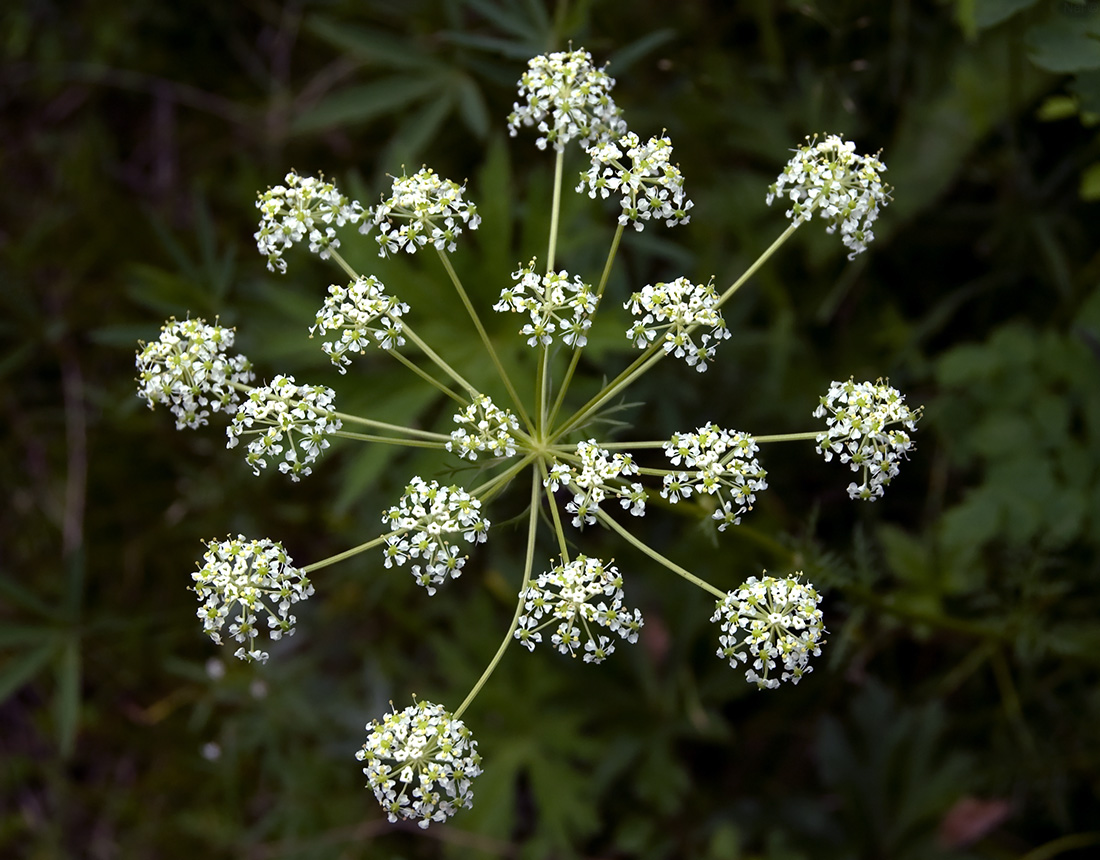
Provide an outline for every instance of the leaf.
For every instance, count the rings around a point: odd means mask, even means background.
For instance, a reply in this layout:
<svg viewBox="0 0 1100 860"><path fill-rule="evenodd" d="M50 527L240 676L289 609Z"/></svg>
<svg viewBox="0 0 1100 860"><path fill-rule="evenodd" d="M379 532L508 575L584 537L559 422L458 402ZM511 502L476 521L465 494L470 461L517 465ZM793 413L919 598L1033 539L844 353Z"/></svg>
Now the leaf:
<svg viewBox="0 0 1100 860"><path fill-rule="evenodd" d="M295 134L306 134L340 125L360 124L375 118L404 109L421 98L438 89L440 82L436 75L415 76L403 74L389 77L368 84L348 87L329 96L313 107L304 111L295 118L291 125L291 132Z"/></svg>
<svg viewBox="0 0 1100 860"><path fill-rule="evenodd" d="M657 47L670 41L678 34L674 28L663 28L636 40L611 54L608 63L610 72L617 75L627 71L642 58L653 51Z"/></svg>
<svg viewBox="0 0 1100 860"><path fill-rule="evenodd" d="M62 758L68 758L74 749L80 714L81 658L79 637L73 633L64 645L58 667L58 688L55 701L57 720L58 740Z"/></svg>
<svg viewBox="0 0 1100 860"><path fill-rule="evenodd" d="M1080 72L1067 88L1077 97L1078 108L1082 114L1100 114L1100 70Z"/></svg>
<svg viewBox="0 0 1100 860"><path fill-rule="evenodd" d="M460 115L469 129L479 140L485 138L489 131L490 125L490 118L485 99L480 89L472 78L464 75L458 79L457 88L458 94Z"/></svg>
<svg viewBox="0 0 1100 860"><path fill-rule="evenodd" d="M366 63L394 68L412 69L421 72L440 69L442 64L432 57L418 44L395 33L368 29L320 15L309 18L306 29L324 40Z"/></svg>
<svg viewBox="0 0 1100 860"><path fill-rule="evenodd" d="M1030 59L1041 68L1053 73L1070 73L1096 69L1100 69L1100 15L1053 15L1045 21L1030 28L1025 39Z"/></svg>
<svg viewBox="0 0 1100 860"><path fill-rule="evenodd" d="M419 160L419 154L436 134L453 107L454 103L452 92L446 89L435 99L429 102L405 120L401 124L388 145L383 156L382 163L391 163L401 160L414 163Z"/></svg>
<svg viewBox="0 0 1100 860"><path fill-rule="evenodd" d="M975 0L973 5L974 23L978 30L987 29L1007 20L1022 10L1027 9L1037 4L1038 0Z"/></svg>
<svg viewBox="0 0 1100 860"><path fill-rule="evenodd" d="M1083 170L1079 189L1079 193L1082 200L1089 201L1096 201L1100 200L1100 162L1094 162Z"/></svg>
<svg viewBox="0 0 1100 860"><path fill-rule="evenodd" d="M56 651L56 645L51 642L26 652L19 658L6 663L0 671L0 704L5 701L35 675L49 662L50 658Z"/></svg>

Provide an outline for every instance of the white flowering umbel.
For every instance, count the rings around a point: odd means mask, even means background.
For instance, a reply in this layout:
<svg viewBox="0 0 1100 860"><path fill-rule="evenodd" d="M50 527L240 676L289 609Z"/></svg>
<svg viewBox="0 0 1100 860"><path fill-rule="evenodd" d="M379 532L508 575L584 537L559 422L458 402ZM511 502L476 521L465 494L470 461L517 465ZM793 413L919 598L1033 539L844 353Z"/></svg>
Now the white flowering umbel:
<svg viewBox="0 0 1100 860"><path fill-rule="evenodd" d="M278 375L268 385L252 389L248 397L241 402L227 431L227 448L234 448L242 438L249 438L246 459L256 475L268 465L267 456L281 458L278 469L295 481L312 473L311 465L330 444L329 437L341 427L341 420L332 414L334 391L324 386L300 386L295 384L294 377Z"/></svg>
<svg viewBox="0 0 1100 860"><path fill-rule="evenodd" d="M861 483L851 482L846 490L851 498L873 501L884 495L884 489L899 472L898 462L914 447L908 431L915 431L920 412L910 411L899 391L881 380L856 384L852 378L845 382L834 381L812 414L817 418L826 417L827 430L817 436L818 450L828 462L837 454L841 462L849 465L852 471L861 472Z"/></svg>
<svg viewBox="0 0 1100 860"><path fill-rule="evenodd" d="M699 372L704 372L709 361L713 360L717 341L729 338L730 334L718 308L719 298L711 284L693 284L684 276L672 282L645 286L623 305L639 318L627 332L629 339L639 349L646 349L663 333L661 347L666 353L682 359ZM709 333L702 334L697 344L692 335L693 331L700 326L710 327Z"/></svg>
<svg viewBox="0 0 1100 860"><path fill-rule="evenodd" d="M390 821L416 820L421 828L427 828L432 821L441 822L454 815L457 810L472 805L471 783L481 772L481 757L477 751L477 744L468 728L440 705L420 701L400 712L393 712L367 725L368 740L356 754L368 779L368 784Z"/></svg>
<svg viewBox="0 0 1100 860"><path fill-rule="evenodd" d="M711 622L721 622L720 647L716 655L728 660L733 668L747 667L746 679L762 689L774 689L784 680L796 684L810 670L809 656L819 656L825 630L821 611L816 607L821 598L812 587L799 582L800 572L791 577L781 579L765 576L759 580L753 576L717 603ZM781 666L779 678L775 678L777 666Z"/></svg>
<svg viewBox="0 0 1100 860"><path fill-rule="evenodd" d="M329 294L316 316L315 324L310 327L310 333L322 336L338 335L338 339L323 342L322 348L343 375L351 363L348 353L363 354L368 346L373 344L384 350L394 349L404 344L402 316L410 310L408 305L385 293L385 286L375 276L357 277L346 286L330 285Z"/></svg>
<svg viewBox="0 0 1100 860"><path fill-rule="evenodd" d="M634 132L629 132L617 140L595 145L587 150L593 164L588 172L582 174L576 191L588 191L589 196L607 198L613 193L619 196L622 211L619 217L620 225L632 224L635 230L641 232L647 220L662 220L670 227L690 222L688 213L694 203L684 195L683 178L678 166L668 163L672 153L672 144L668 137L652 138L643 144Z"/></svg>
<svg viewBox="0 0 1100 860"><path fill-rule="evenodd" d="M269 635L272 641L293 633L296 617L289 612L292 605L310 597L314 592L311 582L292 562L282 545L268 539L250 540L241 535L235 539L207 541L203 564L193 575L194 589L201 604L196 615L203 621L204 630L215 643L221 644L221 632L229 620L229 635L242 645L234 654L242 660L266 662L269 655L256 647L258 615L266 613Z"/></svg>
<svg viewBox="0 0 1100 860"><path fill-rule="evenodd" d="M414 477L401 497L398 504L387 511L382 520L392 531L385 541L384 558L386 567L401 566L410 558L418 561L410 567L415 579L431 596L436 592L435 587L450 578L457 580L468 557L460 554L460 548L449 541L449 536L461 536L467 543L484 543L491 523L481 515L481 502L458 486L442 486L435 481L427 482L419 477Z"/></svg>
<svg viewBox="0 0 1100 860"><path fill-rule="evenodd" d="M509 133L514 137L521 126L536 126L540 136L535 143L540 150L549 144L560 153L571 140L577 139L585 145L619 136L626 130L626 125L610 94L615 82L603 69L594 67L590 53L582 50L557 52L532 58L518 85L521 102L516 102L508 119Z"/></svg>
<svg viewBox="0 0 1100 860"><path fill-rule="evenodd" d="M240 394L233 384L245 385L253 379L250 361L243 355L230 356L226 353L234 344L235 334L233 329L207 324L201 319L178 321L173 318L163 325L158 340L149 343L141 342L135 359L139 385L138 393L153 409L157 403L166 405L176 418L176 429L195 428L207 424L210 411L232 413L240 399Z"/></svg>
<svg viewBox="0 0 1100 860"><path fill-rule="evenodd" d="M568 457L571 462L563 462L553 465L543 483L554 493L560 485L573 490L573 499L566 504L566 509L575 515L571 524L578 528L595 523L600 503L610 494L620 499L623 506L636 516L644 516L646 495L640 483L627 485L620 478L637 474L638 468L630 454L613 454L599 447L594 439L578 443L574 457Z"/></svg>
<svg viewBox="0 0 1100 860"><path fill-rule="evenodd" d="M261 219L258 231L254 234L259 252L267 257L269 270L285 273L287 264L282 258L282 253L303 240L308 240L310 251L327 260L340 243L335 234L335 227L357 223L363 216L362 206L339 192L333 184L314 177L303 177L292 171L285 176L285 185L278 185L259 195L256 205L261 211Z"/></svg>
<svg viewBox="0 0 1100 860"><path fill-rule="evenodd" d="M461 425L451 433L451 440L446 443L446 449L472 461L476 461L479 453L488 453L490 457L512 457L516 452L515 434L520 428L518 420L510 410L503 410L495 406L487 395L479 395L468 408L453 416L454 423Z"/></svg>
<svg viewBox="0 0 1100 860"><path fill-rule="evenodd" d="M816 215L826 221L828 233L832 234L839 227L843 244L850 249L849 260L864 251L874 237L871 227L881 209L889 203L891 188L881 180L886 167L876 156L865 156L855 153L855 144L836 135L827 135L821 140L807 137L807 143L796 150L775 183L769 187L766 201L769 206L776 199L789 198L792 207L785 213L795 225L808 221Z"/></svg>
<svg viewBox="0 0 1100 860"><path fill-rule="evenodd" d="M614 643L609 636L592 631L598 625L632 643L636 642L644 622L639 609L630 610L623 606L622 578L615 567L600 560L581 555L570 562L556 565L549 572L541 574L521 595L523 610L513 636L531 652L542 639L542 629L557 624L550 643L561 653L576 657L583 636L584 662L600 663L614 651Z"/></svg>
<svg viewBox="0 0 1100 860"><path fill-rule="evenodd" d="M331 439L415 449L418 469L395 505L379 513L383 527L356 546L297 570L272 540L213 542L196 580L206 630L215 640L226 622L245 659L267 659L255 646L257 617L266 611L273 637L292 630L291 605L313 592L306 575L366 552L380 552L385 569L406 567L430 596L445 583L465 593L514 575L516 603L497 650L457 710L422 702L373 722L359 758L389 820L442 821L471 802L470 781L480 773L480 759L461 718L513 644L532 650L546 637L551 647L594 664L604 661L621 638L635 643L643 626L641 611L623 606L623 578L612 564L571 549L594 525L622 540L651 564L718 598L722 656L761 688L799 680L822 645L823 625L816 592L797 577L742 581L742 555L729 550L720 588L661 553L651 542L665 530L641 525L655 491L679 514L708 518L724 533L747 516L768 484L760 452L766 445L815 442L827 459L837 455L863 478L848 488L852 497L875 499L896 474L918 417L887 384L834 383L814 413L828 425L775 436L727 430L701 416L696 430L655 439L622 419L631 386L663 360L675 358L702 372L716 359L717 344L730 337L722 309L803 223L820 216L855 254L871 240L870 225L888 198L880 163L833 136L807 142L767 195L790 200L792 224L724 291L686 275L652 285L625 284L633 325L596 316L608 289L620 289L613 271L627 227L688 225L693 210L667 136L644 139L628 129L610 94L614 82L583 49L534 57L522 77L508 128L538 127L538 148L554 153L545 256L512 273L483 271L500 256L496 243L474 262L452 259L458 235L476 230L482 219L463 186L426 168L392 180L392 191L368 211L322 179L288 174L285 184L261 194L257 245L272 269L284 270L283 253L300 240L341 270L309 330L341 374L372 345L371 376L376 380L386 362L417 385L431 386L432 401L411 392L399 402L423 407L400 424L392 416L334 412L332 389L297 385L289 374L253 388L251 367L243 356L229 357L234 332L196 320L166 323L158 342L142 345L136 357L141 397L170 407L180 428L204 425L211 412L228 415L228 447L244 442L255 474L274 460L295 480L308 474ZM418 280L438 264L441 284L430 302L415 308L337 250L337 229L352 222L375 237L382 258L432 249L416 267ZM589 219L572 219L562 206L565 148L573 140L586 147L591 162L577 190L618 202L603 263L577 274L592 259ZM524 562L456 585L472 549L489 537L488 505L502 496L508 526L526 530ZM493 310L524 315L518 340L484 323L486 288L498 295ZM701 395L693 400L696 409L737 410L741 398ZM395 401L366 388L351 398L376 410ZM535 571L540 545L555 545L558 559L547 573ZM502 199L487 210L508 219L529 207ZM530 231L513 231L511 222L489 225L501 241ZM473 269L483 281L481 291L467 291L462 276ZM530 482L526 503L511 495L518 478ZM391 286L402 283L401 262L390 260ZM572 255L573 269L557 261L559 244ZM370 386L359 375L345 374L343 382ZM446 332L445 349L430 340ZM445 296L452 288L463 309Z"/></svg>
<svg viewBox="0 0 1100 860"><path fill-rule="evenodd" d="M474 205L464 199L465 186L448 179L443 179L426 166L413 175L394 178L391 196L370 209L368 216L359 229L365 235L373 226L379 229L375 239L379 247L379 256L386 257L402 250L411 254L429 244L440 250L455 251L456 245L455 238L466 228L476 231L481 220Z"/></svg>
<svg viewBox="0 0 1100 860"><path fill-rule="evenodd" d="M576 275L571 282L565 270L538 275L534 270L536 264L533 259L527 266L512 273L512 277L516 282L515 286L503 289L493 309L499 312L529 313L531 321L520 329L520 334L526 336L528 346L551 345L556 332L568 346L584 347L587 343L587 332L591 325L590 317L595 312L599 299L591 285L585 283Z"/></svg>
<svg viewBox="0 0 1100 860"><path fill-rule="evenodd" d="M693 493L715 495L718 505L712 515L721 532L731 525L739 524L741 515L752 509L757 493L767 488L766 473L755 456L760 448L749 434L721 429L710 422L693 433L676 433L663 447L672 465L684 468L665 475L661 495L673 504Z"/></svg>

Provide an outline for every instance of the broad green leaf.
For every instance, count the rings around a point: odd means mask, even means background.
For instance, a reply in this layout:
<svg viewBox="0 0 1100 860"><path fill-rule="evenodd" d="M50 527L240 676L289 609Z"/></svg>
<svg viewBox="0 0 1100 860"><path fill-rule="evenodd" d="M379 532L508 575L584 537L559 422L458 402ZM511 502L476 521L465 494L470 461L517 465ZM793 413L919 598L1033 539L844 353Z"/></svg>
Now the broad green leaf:
<svg viewBox="0 0 1100 860"><path fill-rule="evenodd" d="M992 27L1008 19L1020 11L1027 9L1037 4L1040 0L975 0L973 5L974 13L974 23L979 30Z"/></svg>
<svg viewBox="0 0 1100 860"><path fill-rule="evenodd" d="M1089 70L1100 69L1100 15L1083 15L1054 14L1045 21L1030 28L1025 38L1030 58L1039 67L1053 73L1071 73Z"/></svg>

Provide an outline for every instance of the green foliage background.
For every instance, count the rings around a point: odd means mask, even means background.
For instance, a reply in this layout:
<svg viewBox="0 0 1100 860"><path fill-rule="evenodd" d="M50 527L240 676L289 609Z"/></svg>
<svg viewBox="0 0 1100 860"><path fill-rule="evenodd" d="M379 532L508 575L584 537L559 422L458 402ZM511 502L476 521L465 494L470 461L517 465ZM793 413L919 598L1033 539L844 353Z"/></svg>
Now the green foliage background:
<svg viewBox="0 0 1100 860"><path fill-rule="evenodd" d="M557 2L534 0L189 0L14 0L0 11L0 481L0 855L13 857L524 858L1086 858L1100 851L1100 221L1099 217L1100 7L1086 0ZM402 163L468 181L486 224L454 257L477 302L491 304L515 263L543 250L552 159L503 129L525 59L570 42L608 61L630 127L646 137L668 128L695 207L690 227L626 237L611 296L681 273L729 284L784 227L762 197L793 146L813 132L839 132L884 157L895 192L869 252L849 264L837 239L805 226L726 310L733 335L705 377L665 363L635 390L624 416L644 439L713 421L760 434L811 429L810 412L831 379L888 377L925 411L914 458L876 506L846 502L847 474L797 447L764 450L771 486L745 524L714 541L675 511L646 519L654 544L723 588L759 572L803 570L824 593L830 645L799 687L760 694L716 658L710 599L591 529L582 539L591 552L616 557L647 620L645 640L597 669L547 653L511 652L466 716L486 761L473 809L425 832L387 825L353 761L364 723L414 694L456 707L505 632L522 559L521 537L504 527L434 599L369 556L321 572L295 634L264 668L240 665L203 638L187 588L202 539L230 532L281 539L296 560L316 560L377 535L379 514L422 461L370 448L332 450L307 482L253 476L217 428L177 434L166 411L148 412L133 394L133 349L170 315L219 316L260 370L334 384L343 408L392 420L446 421L438 403L379 358L339 381L305 332L332 272L302 252L280 278L253 251L254 195L291 169L328 174L361 200L373 201ZM560 259L571 271L593 272L614 229L606 209L567 193ZM349 257L416 307L446 306L441 273L426 260L377 261L348 241ZM490 378L470 333L441 317L421 331L476 378ZM589 351L588 377L619 371L629 356L608 341ZM506 496L491 518L502 523L524 503ZM510 320L495 320L501 344L517 342Z"/></svg>

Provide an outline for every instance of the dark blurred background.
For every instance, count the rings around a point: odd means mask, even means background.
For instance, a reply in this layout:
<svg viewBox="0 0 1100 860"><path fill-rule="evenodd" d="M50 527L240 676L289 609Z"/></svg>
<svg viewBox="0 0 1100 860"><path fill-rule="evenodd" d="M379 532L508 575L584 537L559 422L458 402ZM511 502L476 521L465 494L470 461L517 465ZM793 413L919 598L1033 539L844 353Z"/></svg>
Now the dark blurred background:
<svg viewBox="0 0 1100 860"><path fill-rule="evenodd" d="M1100 151L1100 3L1071 0L548 2L541 0L186 0L8 0L0 10L0 577L0 856L35 858L788 858L888 860L1100 857ZM597 668L547 652L512 649L466 716L486 762L472 809L426 831L387 825L354 760L366 722L415 695L456 708L505 633L522 567L523 533L505 524L434 599L372 552L316 574L317 596L298 611L299 629L263 667L243 665L203 637L188 584L204 538L240 533L281 540L301 565L373 538L409 475L441 464L375 447L336 445L300 485L272 473L255 479L216 421L198 432L176 432L166 410L148 411L134 394L133 350L170 316L221 317L265 379L281 371L335 386L340 408L392 421L448 422L449 410L381 355L338 378L306 331L336 269L293 251L287 276L270 275L254 250L255 194L294 170L324 174L369 205L404 165L467 180L486 222L453 256L477 303L488 308L517 262L543 252L554 159L504 127L527 58L571 43L609 63L629 126L645 138L667 128L695 207L689 227L625 236L609 299L660 278L731 281L784 229L783 213L764 206L765 189L806 134L837 131L886 161L895 191L870 250L853 262L817 222L803 228L725 310L733 334L705 376L666 361L631 392L621 416L636 438L656 438L709 421L759 434L816 429L810 413L832 379L886 377L925 410L912 459L876 505L847 501L848 472L801 444L764 448L771 487L742 525L715 539L682 511L653 511L644 524L654 546L725 589L756 573L802 571L822 590L830 643L800 686L760 693L717 657L711 600L598 529L577 539L586 552L615 558L647 620L644 639ZM595 279L614 228L611 210L567 190L559 263ZM349 231L343 250L417 308L431 308L450 289L433 257L381 262ZM488 380L473 333L423 312L416 323L439 351ZM633 357L609 336L586 351L585 379L615 374ZM515 320L490 314L495 337L522 362ZM522 512L524 491L494 501L494 523ZM573 151L565 178L583 168Z"/></svg>

